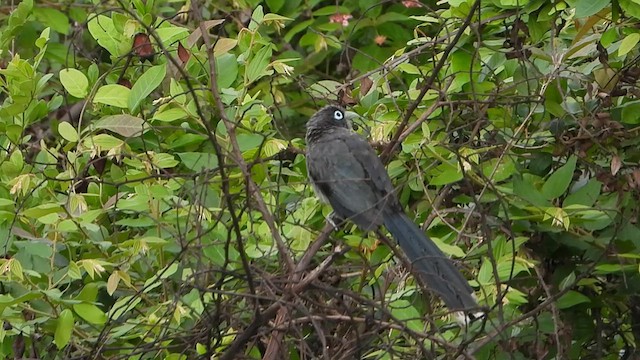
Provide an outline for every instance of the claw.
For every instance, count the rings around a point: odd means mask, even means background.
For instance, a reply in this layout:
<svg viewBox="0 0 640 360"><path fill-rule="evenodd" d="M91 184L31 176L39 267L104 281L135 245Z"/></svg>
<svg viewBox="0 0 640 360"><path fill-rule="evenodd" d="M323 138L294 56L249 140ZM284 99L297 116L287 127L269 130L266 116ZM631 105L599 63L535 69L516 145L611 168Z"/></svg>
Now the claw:
<svg viewBox="0 0 640 360"><path fill-rule="evenodd" d="M335 231L338 231L339 230L339 226L343 221L343 219L333 211L326 217L326 221L330 223L333 227Z"/></svg>

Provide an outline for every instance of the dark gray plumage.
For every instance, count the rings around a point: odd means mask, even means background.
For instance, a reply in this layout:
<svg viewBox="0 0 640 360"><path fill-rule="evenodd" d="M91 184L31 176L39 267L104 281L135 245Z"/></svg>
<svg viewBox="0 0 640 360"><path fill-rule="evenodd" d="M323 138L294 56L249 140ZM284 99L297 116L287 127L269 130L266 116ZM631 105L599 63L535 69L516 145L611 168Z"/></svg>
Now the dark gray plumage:
<svg viewBox="0 0 640 360"><path fill-rule="evenodd" d="M337 215L344 219L349 219L365 231L374 230L384 225L393 236L411 262L414 272L421 277L432 290L439 294L449 308L453 310L472 310L478 308L472 289L456 267L408 216L404 212L396 197L395 192L384 166L368 142L348 127L348 113L342 108L335 106L326 106L313 115L307 124L306 140L307 144L307 162L308 174L316 194L321 200L330 204Z"/></svg>

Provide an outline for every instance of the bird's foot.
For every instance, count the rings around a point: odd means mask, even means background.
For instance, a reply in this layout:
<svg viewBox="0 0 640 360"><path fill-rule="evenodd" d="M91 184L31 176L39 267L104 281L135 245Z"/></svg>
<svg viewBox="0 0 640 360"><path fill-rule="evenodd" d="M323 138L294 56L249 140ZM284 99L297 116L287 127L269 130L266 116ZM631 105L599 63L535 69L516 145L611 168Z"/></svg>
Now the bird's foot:
<svg viewBox="0 0 640 360"><path fill-rule="evenodd" d="M337 214L333 211L326 217L326 221L330 223L333 227L335 231L339 231L339 225L343 224L344 219L342 218Z"/></svg>

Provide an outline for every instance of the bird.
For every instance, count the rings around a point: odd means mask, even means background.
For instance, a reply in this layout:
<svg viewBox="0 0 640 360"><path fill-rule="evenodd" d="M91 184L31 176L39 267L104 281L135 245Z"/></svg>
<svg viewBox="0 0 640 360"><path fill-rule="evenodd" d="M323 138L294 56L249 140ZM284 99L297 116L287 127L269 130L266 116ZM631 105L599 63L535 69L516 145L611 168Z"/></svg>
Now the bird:
<svg viewBox="0 0 640 360"><path fill-rule="evenodd" d="M479 307L472 288L450 259L446 257L433 241L407 216L396 195L392 183L382 162L367 140L350 129L350 120L359 115L334 105L327 105L316 112L306 123L306 159L308 178L317 197L332 207L334 215L341 219L348 219L364 231L374 231L384 226L398 243L403 252L410 261L413 274L419 276L430 290L438 294L448 308L472 320Z"/></svg>

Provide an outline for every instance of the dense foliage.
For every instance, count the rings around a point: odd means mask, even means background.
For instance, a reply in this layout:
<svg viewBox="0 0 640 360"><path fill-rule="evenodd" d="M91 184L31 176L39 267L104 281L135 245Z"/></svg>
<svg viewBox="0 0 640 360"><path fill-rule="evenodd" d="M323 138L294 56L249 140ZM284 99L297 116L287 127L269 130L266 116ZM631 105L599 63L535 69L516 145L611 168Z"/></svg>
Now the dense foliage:
<svg viewBox="0 0 640 360"><path fill-rule="evenodd" d="M640 2L636 0L478 0L422 1L218 0L44 1L25 0L0 7L0 249L0 358L129 359L262 358L399 359L428 358L524 359L635 358L640 338L640 230L638 226L640 185L640 65ZM326 103L340 103L364 116L357 129L379 150L405 208L446 253L457 261L489 312L485 319L461 328L436 297L422 291L383 232L366 234L350 225L336 231L324 220L331 210L315 198L306 178L303 135L305 119Z"/></svg>

